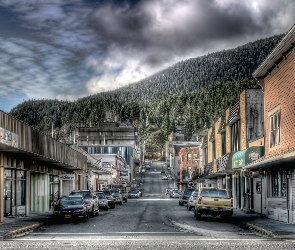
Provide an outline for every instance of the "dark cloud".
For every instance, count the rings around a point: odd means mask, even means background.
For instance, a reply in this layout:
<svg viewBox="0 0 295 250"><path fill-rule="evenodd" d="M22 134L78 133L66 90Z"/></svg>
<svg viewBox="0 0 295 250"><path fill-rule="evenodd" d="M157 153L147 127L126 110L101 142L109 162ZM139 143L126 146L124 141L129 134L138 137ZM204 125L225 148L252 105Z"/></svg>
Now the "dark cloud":
<svg viewBox="0 0 295 250"><path fill-rule="evenodd" d="M13 93L18 93L18 97L35 98L55 98L73 100L86 95L109 90L134 82L158 72L182 60L207 54L213 52L233 48L258 39L284 33L294 24L295 2L291 0L270 1L266 0L249 0L245 1L229 0L76 0L53 0L49 1L29 0L23 0L0 1L0 76L1 101L9 98L14 99Z"/></svg>

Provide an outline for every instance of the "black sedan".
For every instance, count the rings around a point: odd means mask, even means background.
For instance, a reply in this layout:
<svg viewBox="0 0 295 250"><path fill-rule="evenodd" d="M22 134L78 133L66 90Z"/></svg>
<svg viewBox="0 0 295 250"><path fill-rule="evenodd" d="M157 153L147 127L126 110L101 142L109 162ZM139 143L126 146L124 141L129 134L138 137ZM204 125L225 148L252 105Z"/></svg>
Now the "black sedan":
<svg viewBox="0 0 295 250"><path fill-rule="evenodd" d="M85 222L87 222L87 221L89 217L87 210L87 206L82 196L80 195L74 195L70 196L65 196L59 199L56 203L54 207L53 215L53 219L56 221L65 220L81 220Z"/></svg>

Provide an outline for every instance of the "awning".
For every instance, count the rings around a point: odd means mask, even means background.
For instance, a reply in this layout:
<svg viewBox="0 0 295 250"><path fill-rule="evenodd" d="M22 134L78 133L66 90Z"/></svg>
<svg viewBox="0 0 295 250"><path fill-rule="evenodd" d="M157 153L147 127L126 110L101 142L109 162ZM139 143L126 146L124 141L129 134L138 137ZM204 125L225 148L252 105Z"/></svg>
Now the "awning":
<svg viewBox="0 0 295 250"><path fill-rule="evenodd" d="M264 150L264 146L253 146L244 150L236 152L233 156L232 159L232 168L234 169L238 169L243 167L249 164L263 156L264 156L265 151Z"/></svg>

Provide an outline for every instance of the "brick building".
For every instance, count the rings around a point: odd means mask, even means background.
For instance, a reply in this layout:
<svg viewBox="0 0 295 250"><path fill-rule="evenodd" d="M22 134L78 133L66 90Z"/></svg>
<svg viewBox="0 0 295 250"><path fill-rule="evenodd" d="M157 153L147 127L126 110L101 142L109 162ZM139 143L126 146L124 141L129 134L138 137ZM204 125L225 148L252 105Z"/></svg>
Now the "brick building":
<svg viewBox="0 0 295 250"><path fill-rule="evenodd" d="M295 130L295 53L294 49L295 45L295 26L293 26L287 34L256 70L253 74L263 88L264 96L265 156L258 159L254 162L244 167L244 171L257 171L260 177L254 179L255 210L273 219L293 223L295 223L295 173L294 169L295 165L295 139L294 141Z"/></svg>

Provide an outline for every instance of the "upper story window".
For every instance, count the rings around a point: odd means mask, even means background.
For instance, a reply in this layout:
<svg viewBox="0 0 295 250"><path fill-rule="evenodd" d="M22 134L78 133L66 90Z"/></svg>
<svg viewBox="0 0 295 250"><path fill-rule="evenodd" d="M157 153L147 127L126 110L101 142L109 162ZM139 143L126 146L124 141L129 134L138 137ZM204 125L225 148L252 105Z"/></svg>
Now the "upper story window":
<svg viewBox="0 0 295 250"><path fill-rule="evenodd" d="M232 152L236 152L240 150L240 120L239 120L232 124L233 125L229 128L231 128L230 133L231 131L231 150Z"/></svg>
<svg viewBox="0 0 295 250"><path fill-rule="evenodd" d="M221 154L224 155L226 154L226 133L224 132L222 133L221 134Z"/></svg>
<svg viewBox="0 0 295 250"><path fill-rule="evenodd" d="M214 140L210 143L212 143L212 159L213 161L216 157L216 151L215 140Z"/></svg>
<svg viewBox="0 0 295 250"><path fill-rule="evenodd" d="M208 148L206 147L204 148L203 149L203 153L204 159L203 157L204 161L204 165L206 165L208 162Z"/></svg>
<svg viewBox="0 0 295 250"><path fill-rule="evenodd" d="M270 148L272 148L279 145L281 140L280 136L281 118L281 114L280 110L276 111L276 112L269 116L269 144Z"/></svg>
<svg viewBox="0 0 295 250"><path fill-rule="evenodd" d="M190 152L188 155L188 161L191 161L192 160L192 156Z"/></svg>

